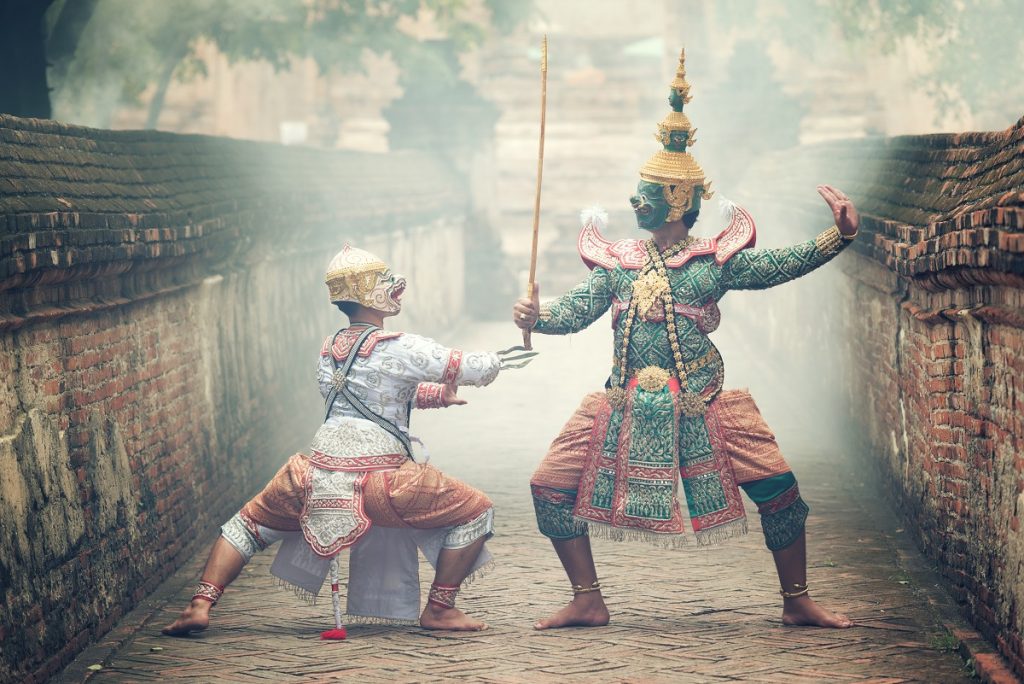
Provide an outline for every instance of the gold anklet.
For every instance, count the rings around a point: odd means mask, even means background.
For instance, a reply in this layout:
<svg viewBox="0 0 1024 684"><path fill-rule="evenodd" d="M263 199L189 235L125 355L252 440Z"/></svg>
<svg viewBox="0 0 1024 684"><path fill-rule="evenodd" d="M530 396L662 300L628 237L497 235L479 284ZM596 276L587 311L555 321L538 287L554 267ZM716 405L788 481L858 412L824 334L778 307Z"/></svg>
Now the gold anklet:
<svg viewBox="0 0 1024 684"><path fill-rule="evenodd" d="M581 585L572 585L574 595L593 592L602 590L601 589L600 581L598 580L593 583L590 587L584 587Z"/></svg>
<svg viewBox="0 0 1024 684"><path fill-rule="evenodd" d="M809 590L809 585L795 583L793 584L794 592L788 592L784 589L780 589L780 595L785 599L796 598L808 594Z"/></svg>

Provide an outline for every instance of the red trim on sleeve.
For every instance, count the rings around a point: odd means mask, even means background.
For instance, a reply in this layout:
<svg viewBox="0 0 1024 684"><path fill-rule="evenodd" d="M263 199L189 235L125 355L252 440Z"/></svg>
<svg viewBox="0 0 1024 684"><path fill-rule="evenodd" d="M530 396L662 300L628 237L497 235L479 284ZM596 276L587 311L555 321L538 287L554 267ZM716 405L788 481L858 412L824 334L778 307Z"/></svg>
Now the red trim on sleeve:
<svg viewBox="0 0 1024 684"><path fill-rule="evenodd" d="M457 381L461 367L464 351L457 349L452 349L449 356L446 367L442 376L441 384L453 384Z"/></svg>

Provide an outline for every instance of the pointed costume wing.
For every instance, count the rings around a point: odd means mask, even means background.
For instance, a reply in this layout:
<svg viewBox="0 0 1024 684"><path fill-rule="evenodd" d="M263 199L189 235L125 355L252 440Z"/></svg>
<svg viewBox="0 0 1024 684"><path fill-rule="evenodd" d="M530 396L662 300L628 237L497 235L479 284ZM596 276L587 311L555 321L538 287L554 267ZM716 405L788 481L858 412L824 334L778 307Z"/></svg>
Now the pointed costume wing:
<svg viewBox="0 0 1024 684"><path fill-rule="evenodd" d="M640 269L647 263L648 257L642 240L625 239L612 242L603 237L601 230L606 224L608 214L596 209L581 212L583 224L578 240L578 248L581 258L588 268L592 269L598 266L611 270L617 265L630 270ZM732 215L728 225L717 237L699 237L692 245L664 262L668 268L678 268L695 256L713 254L717 263L721 265L739 251L754 246L756 239L756 228L752 216L742 207L733 204L727 208Z"/></svg>

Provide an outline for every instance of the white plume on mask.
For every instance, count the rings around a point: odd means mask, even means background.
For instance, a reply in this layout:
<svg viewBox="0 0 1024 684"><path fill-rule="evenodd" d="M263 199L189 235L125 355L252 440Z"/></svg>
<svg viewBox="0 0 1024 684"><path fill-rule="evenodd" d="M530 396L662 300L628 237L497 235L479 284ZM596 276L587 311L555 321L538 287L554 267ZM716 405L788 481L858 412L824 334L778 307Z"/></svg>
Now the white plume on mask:
<svg viewBox="0 0 1024 684"><path fill-rule="evenodd" d="M608 212L601 206L595 205L581 210L580 215L581 226L591 223L599 230L604 230L608 223Z"/></svg>

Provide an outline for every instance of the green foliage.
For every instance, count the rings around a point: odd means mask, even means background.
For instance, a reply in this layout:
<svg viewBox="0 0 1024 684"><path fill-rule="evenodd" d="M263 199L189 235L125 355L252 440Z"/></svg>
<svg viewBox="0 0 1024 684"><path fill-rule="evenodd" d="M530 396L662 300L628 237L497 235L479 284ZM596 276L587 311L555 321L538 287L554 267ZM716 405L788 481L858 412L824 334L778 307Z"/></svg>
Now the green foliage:
<svg viewBox="0 0 1024 684"><path fill-rule="evenodd" d="M1012 110L1021 103L1006 96L1019 94L1020 65L1024 59L1024 38L1017 21L1024 12L1024 4L1019 0L878 0L870 2L843 0L838 3L837 22L845 36L858 38L861 43L873 44L890 55L904 41L913 42L927 54L932 67L917 80L936 100L944 112L963 106L973 110L997 110L1009 106L1006 113L1014 118L1022 112Z"/></svg>
<svg viewBox="0 0 1024 684"><path fill-rule="evenodd" d="M769 5L751 0L717 0L713 10L720 26L736 29L754 29L761 41L777 40L804 53L809 62L838 49L893 55L901 46L912 44L925 58L926 67L914 83L935 98L941 114L964 107L972 111L1001 113L1009 122L1019 117L1022 100L1019 92L1020 65L1024 60L1024 35L1019 28L1019 20L1024 14L1024 0L787 0Z"/></svg>
<svg viewBox="0 0 1024 684"><path fill-rule="evenodd" d="M960 643L959 639L947 631L945 631L931 636L929 644L933 650L944 652L955 652L959 647Z"/></svg>
<svg viewBox="0 0 1024 684"><path fill-rule="evenodd" d="M532 5L528 0L486 0L474 3L463 0L216 0L96 0L95 9L76 46L50 45L49 49L75 55L63 69L53 71L55 97L62 105L101 126L121 103L137 104L143 92L153 84L164 90L172 77L182 82L206 74L205 66L195 52L201 40L213 43L231 62L262 61L282 70L296 57L313 57L322 73L361 71L364 51L390 55L402 69L417 68L419 76L454 81L450 62L433 53L431 46L402 32L402 21L428 15L458 50L465 50L484 40L489 29L506 30L528 18ZM52 27L65 4L76 0L65 0L52 8L48 21Z"/></svg>

